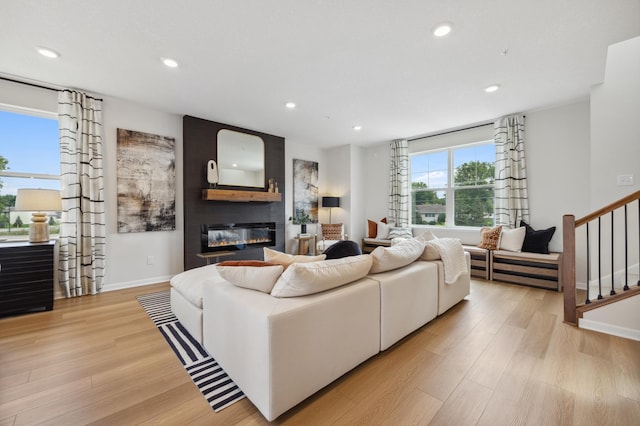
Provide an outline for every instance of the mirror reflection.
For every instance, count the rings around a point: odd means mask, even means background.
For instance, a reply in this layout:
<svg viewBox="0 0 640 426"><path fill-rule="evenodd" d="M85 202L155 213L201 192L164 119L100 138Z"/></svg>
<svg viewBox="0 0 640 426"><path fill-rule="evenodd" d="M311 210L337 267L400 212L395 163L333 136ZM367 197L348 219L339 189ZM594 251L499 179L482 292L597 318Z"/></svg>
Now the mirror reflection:
<svg viewBox="0 0 640 426"><path fill-rule="evenodd" d="M218 132L217 137L217 162L219 174L219 180L218 184L222 185L252 187L260 187L264 188L265 184L264 157L265 153L264 142L261 138L257 136L224 129Z"/></svg>

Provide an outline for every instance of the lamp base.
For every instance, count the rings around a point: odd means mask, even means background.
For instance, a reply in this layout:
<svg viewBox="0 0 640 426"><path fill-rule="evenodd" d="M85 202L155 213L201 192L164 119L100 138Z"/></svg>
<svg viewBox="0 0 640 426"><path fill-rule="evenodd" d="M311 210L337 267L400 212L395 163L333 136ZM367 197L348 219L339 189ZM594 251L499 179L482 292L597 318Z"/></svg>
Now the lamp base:
<svg viewBox="0 0 640 426"><path fill-rule="evenodd" d="M36 243L47 242L50 240L49 229L49 225L46 219L46 215L42 214L32 213L32 223L30 224L29 241L32 243Z"/></svg>

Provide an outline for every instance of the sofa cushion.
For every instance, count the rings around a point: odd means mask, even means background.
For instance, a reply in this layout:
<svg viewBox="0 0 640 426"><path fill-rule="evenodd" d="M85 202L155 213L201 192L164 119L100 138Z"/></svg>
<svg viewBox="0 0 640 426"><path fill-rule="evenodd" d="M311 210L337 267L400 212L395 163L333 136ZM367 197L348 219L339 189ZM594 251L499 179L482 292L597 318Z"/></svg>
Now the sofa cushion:
<svg viewBox="0 0 640 426"><path fill-rule="evenodd" d="M481 228L481 241L478 247L487 249L488 250L497 250L499 246L500 238L502 230L502 224L492 228L485 227Z"/></svg>
<svg viewBox="0 0 640 426"><path fill-rule="evenodd" d="M424 250L424 243L412 238L403 241L390 247L378 247L372 251L370 255L372 259L371 273L379 273L399 268L411 263L420 257Z"/></svg>
<svg viewBox="0 0 640 426"><path fill-rule="evenodd" d="M299 255L292 255L267 248L265 247L263 250L264 256L264 260L268 262L275 263L283 265L284 269L287 269L291 264L296 263L314 262L316 261L325 260L326 256L324 254L315 256Z"/></svg>
<svg viewBox="0 0 640 426"><path fill-rule="evenodd" d="M334 243L325 250L323 254L325 255L327 260L333 259L337 259L350 256L362 255L360 247L356 242L347 240L343 240Z"/></svg>
<svg viewBox="0 0 640 426"><path fill-rule="evenodd" d="M281 264L252 260L247 261L228 261L222 262L216 265L220 276L231 283L237 286L249 289L261 291L267 293L271 292L276 281L282 273L284 268Z"/></svg>
<svg viewBox="0 0 640 426"><path fill-rule="evenodd" d="M221 281L222 279L215 265L208 265L206 266L198 267L180 273L171 278L170 283L173 289L174 289L188 301L196 307L200 309L202 308L203 283L208 280L216 280Z"/></svg>
<svg viewBox="0 0 640 426"><path fill-rule="evenodd" d="M285 270L275 283L271 295L277 297L292 297L303 296L320 292L344 285L366 276L371 268L372 260L367 254L342 258L306 263L295 263Z"/></svg>
<svg viewBox="0 0 640 426"><path fill-rule="evenodd" d="M515 252L520 252L522 248L525 237L526 231L525 227L522 226L514 229L503 228L501 232L500 242L499 249L504 250Z"/></svg>
<svg viewBox="0 0 640 426"><path fill-rule="evenodd" d="M522 251L535 253L548 254L549 252L548 245L555 232L556 228L555 226L542 230L536 230L522 220L519 224L526 228L526 232L522 248Z"/></svg>

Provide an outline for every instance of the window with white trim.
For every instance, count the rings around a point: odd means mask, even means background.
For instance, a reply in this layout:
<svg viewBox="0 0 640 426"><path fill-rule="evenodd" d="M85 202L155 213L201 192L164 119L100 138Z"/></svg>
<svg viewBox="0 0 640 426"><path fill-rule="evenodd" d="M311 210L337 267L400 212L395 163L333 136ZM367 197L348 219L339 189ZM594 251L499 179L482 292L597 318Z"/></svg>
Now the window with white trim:
<svg viewBox="0 0 640 426"><path fill-rule="evenodd" d="M17 190L22 188L61 189L60 176L60 162L58 118L56 113L37 111L2 105L0 109L0 239L28 239L31 212L17 212L13 210ZM59 233L60 212L48 212L51 236Z"/></svg>
<svg viewBox="0 0 640 426"><path fill-rule="evenodd" d="M411 220L412 225L460 226L473 227L492 226L494 221L493 203L494 197L495 146L492 140L470 144L414 153L410 154Z"/></svg>

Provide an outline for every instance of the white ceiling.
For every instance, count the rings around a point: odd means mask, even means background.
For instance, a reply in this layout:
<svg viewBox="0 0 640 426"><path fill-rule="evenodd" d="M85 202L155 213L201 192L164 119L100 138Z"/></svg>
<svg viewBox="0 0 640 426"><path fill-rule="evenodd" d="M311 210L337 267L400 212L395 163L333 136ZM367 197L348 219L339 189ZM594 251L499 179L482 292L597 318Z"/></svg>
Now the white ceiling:
<svg viewBox="0 0 640 426"><path fill-rule="evenodd" d="M607 45L640 35L640 0L410 0L224 0L119 0L97 1L75 0L0 0L0 73L59 86L78 88L98 95L116 97L172 113L200 117L285 137L289 141L329 147L346 144L364 145L420 135L492 120L502 115L556 105L589 96L591 86L603 80ZM431 35L432 28L441 21L453 22L454 32L440 40ZM45 46L62 53L56 61L37 55L35 46ZM169 69L160 62L160 57L172 57L181 64L177 69ZM488 95L482 89L497 82L502 90ZM286 101L295 101L299 107L290 111L283 106ZM363 126L361 132L351 129L356 124Z"/></svg>

